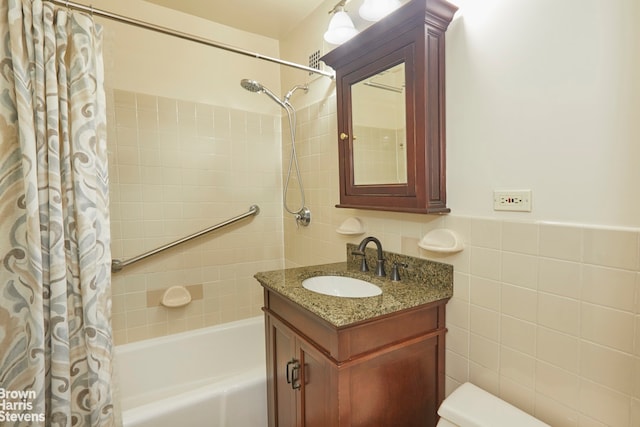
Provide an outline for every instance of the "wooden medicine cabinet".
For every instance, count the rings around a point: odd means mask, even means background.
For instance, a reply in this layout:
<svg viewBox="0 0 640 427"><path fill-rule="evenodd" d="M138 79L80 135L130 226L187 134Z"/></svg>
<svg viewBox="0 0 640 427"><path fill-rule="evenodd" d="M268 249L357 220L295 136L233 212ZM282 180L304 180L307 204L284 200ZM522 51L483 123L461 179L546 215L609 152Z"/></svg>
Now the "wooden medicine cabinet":
<svg viewBox="0 0 640 427"><path fill-rule="evenodd" d="M413 0L325 55L320 59L336 71L340 188L340 207L421 213L446 213L450 211L446 206L445 139L445 32L458 8L444 0Z"/></svg>

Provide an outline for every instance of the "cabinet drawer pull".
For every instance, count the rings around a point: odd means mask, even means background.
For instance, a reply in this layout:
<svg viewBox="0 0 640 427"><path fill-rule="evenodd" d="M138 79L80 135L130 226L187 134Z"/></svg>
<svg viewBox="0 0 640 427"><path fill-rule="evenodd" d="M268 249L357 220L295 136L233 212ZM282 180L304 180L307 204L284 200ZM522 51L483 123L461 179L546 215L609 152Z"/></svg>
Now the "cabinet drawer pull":
<svg viewBox="0 0 640 427"><path fill-rule="evenodd" d="M302 385L298 382L299 378L299 372L300 364L298 360L293 359L287 363L286 368L286 375L287 383L291 385L292 389L299 389Z"/></svg>

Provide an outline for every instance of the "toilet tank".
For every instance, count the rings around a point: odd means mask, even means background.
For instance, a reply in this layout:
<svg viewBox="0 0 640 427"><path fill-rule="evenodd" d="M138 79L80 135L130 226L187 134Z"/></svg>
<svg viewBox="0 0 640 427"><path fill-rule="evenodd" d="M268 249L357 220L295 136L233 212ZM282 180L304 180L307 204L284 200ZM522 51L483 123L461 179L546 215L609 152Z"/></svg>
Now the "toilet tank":
<svg viewBox="0 0 640 427"><path fill-rule="evenodd" d="M476 386L467 382L459 387L444 400L438 411L441 418L437 427L539 427L551 427L521 410Z"/></svg>

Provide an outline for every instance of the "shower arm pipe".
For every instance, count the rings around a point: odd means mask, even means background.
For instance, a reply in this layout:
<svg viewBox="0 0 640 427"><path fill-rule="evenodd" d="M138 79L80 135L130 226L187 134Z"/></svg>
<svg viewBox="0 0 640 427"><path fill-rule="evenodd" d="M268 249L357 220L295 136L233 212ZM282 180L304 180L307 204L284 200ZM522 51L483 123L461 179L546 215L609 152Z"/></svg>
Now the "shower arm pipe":
<svg viewBox="0 0 640 427"><path fill-rule="evenodd" d="M162 246L126 260L113 259L111 265L111 271L114 273L121 271L123 268L142 260L176 246L211 232L232 224L247 217L259 214L260 210L259 205L251 205L249 211L237 216L180 239L169 243Z"/></svg>
<svg viewBox="0 0 640 427"><path fill-rule="evenodd" d="M332 71L326 71L306 66L296 63L264 55L201 37L176 30L166 27L160 26L139 20L92 7L70 1L62 0L45 0L45 1L65 8L87 12L93 16L97 16L149 30L212 47L243 55L267 61L321 75L335 80L335 73Z"/></svg>

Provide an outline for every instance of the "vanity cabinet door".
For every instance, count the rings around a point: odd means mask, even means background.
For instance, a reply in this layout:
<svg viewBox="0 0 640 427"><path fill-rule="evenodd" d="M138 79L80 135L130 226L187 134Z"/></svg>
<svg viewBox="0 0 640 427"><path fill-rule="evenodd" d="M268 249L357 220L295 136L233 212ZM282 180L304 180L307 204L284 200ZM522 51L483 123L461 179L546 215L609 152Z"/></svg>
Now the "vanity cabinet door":
<svg viewBox="0 0 640 427"><path fill-rule="evenodd" d="M291 330L270 316L266 316L267 364L268 409L269 427L284 427L297 425L296 416L296 391L291 383L291 379L293 367L291 363L295 358L295 335Z"/></svg>
<svg viewBox="0 0 640 427"><path fill-rule="evenodd" d="M325 356L293 331L273 316L266 315L267 336L267 376L269 419L269 427L327 427L331 425L328 418L331 412L330 407L329 381L331 376L329 363Z"/></svg>
<svg viewBox="0 0 640 427"><path fill-rule="evenodd" d="M350 364L340 373L349 380L343 384L340 390L341 406L341 420L348 419L347 425L351 427L377 426L382 427L434 427L438 421L437 410L440 401L438 397L440 370L443 365L439 366L442 356L441 340L444 336L439 334L412 340L395 348L379 352L377 356Z"/></svg>
<svg viewBox="0 0 640 427"><path fill-rule="evenodd" d="M330 393L331 368L325 356L304 340L298 338L298 346L297 351L303 368L301 377L302 385L299 395L300 401L300 418L298 426L311 427L327 427L333 425L330 421L331 406Z"/></svg>

